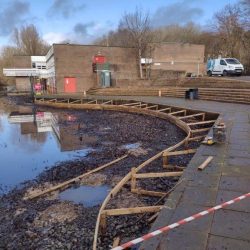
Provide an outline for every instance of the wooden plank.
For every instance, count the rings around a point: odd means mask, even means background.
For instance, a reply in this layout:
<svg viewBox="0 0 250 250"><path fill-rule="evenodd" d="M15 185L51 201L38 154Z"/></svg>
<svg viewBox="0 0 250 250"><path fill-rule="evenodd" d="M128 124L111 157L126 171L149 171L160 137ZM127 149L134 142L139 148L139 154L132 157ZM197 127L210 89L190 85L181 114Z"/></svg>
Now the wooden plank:
<svg viewBox="0 0 250 250"><path fill-rule="evenodd" d="M200 136L192 137L187 140L189 141L198 141L202 140L205 136L206 135L202 135Z"/></svg>
<svg viewBox="0 0 250 250"><path fill-rule="evenodd" d="M134 193L142 195L152 196L161 197L167 194L164 192L152 191L141 189L132 189L131 192Z"/></svg>
<svg viewBox="0 0 250 250"><path fill-rule="evenodd" d="M215 120L211 120L207 121L202 121L190 123L187 123L188 126L198 125L209 124L214 123L217 121Z"/></svg>
<svg viewBox="0 0 250 250"><path fill-rule="evenodd" d="M89 104L96 103L97 105L97 100L92 100L86 103Z"/></svg>
<svg viewBox="0 0 250 250"><path fill-rule="evenodd" d="M112 104L112 100L108 100L110 101L103 102L102 104Z"/></svg>
<svg viewBox="0 0 250 250"><path fill-rule="evenodd" d="M74 178L57 185L40 192L38 192L34 194L32 194L26 197L24 197L24 200L33 199L49 193L65 187L91 174L101 170L118 162L124 159L129 155L126 154L114 160L101 166L89 171L89 172L83 174Z"/></svg>
<svg viewBox="0 0 250 250"><path fill-rule="evenodd" d="M48 102L52 102L56 101L56 98L55 98L48 100Z"/></svg>
<svg viewBox="0 0 250 250"><path fill-rule="evenodd" d="M206 114L204 113L196 113L198 114L194 114L180 117L178 118L182 120L183 119L196 117L200 116L204 116Z"/></svg>
<svg viewBox="0 0 250 250"><path fill-rule="evenodd" d="M101 214L103 215L110 216L115 216L126 215L133 214L146 213L150 213L157 212L161 210L163 206L149 206L145 207L137 207L125 208L113 209L103 210Z"/></svg>
<svg viewBox="0 0 250 250"><path fill-rule="evenodd" d="M171 108L164 108L157 111L157 112L170 111L171 113Z"/></svg>
<svg viewBox="0 0 250 250"><path fill-rule="evenodd" d="M148 106L143 109L150 109L154 108L158 109L158 105L151 105L153 106Z"/></svg>
<svg viewBox="0 0 250 250"><path fill-rule="evenodd" d="M149 218L147 220L148 223L151 223L152 222L158 217L159 213L158 211L157 213L156 213Z"/></svg>
<svg viewBox="0 0 250 250"><path fill-rule="evenodd" d="M191 134L195 133L206 132L204 131L208 131L212 128L208 127L210 128L205 128L199 129L191 130Z"/></svg>
<svg viewBox="0 0 250 250"><path fill-rule="evenodd" d="M209 163L213 160L213 156L209 156L198 168L198 170L202 170L207 167Z"/></svg>
<svg viewBox="0 0 250 250"><path fill-rule="evenodd" d="M179 151L167 152L163 152L163 156L175 156L187 154L192 154L196 152L198 150L196 149L188 149L186 150Z"/></svg>
<svg viewBox="0 0 250 250"><path fill-rule="evenodd" d="M139 104L141 104L141 102L136 102L134 103L121 104L118 106L133 106Z"/></svg>
<svg viewBox="0 0 250 250"><path fill-rule="evenodd" d="M80 104L80 100L81 99L70 102L70 104L76 103L79 102Z"/></svg>
<svg viewBox="0 0 250 250"><path fill-rule="evenodd" d="M171 177L180 176L182 175L182 171L178 171L180 172L167 172L151 173L147 173L135 174L135 177L138 179L155 178L166 177Z"/></svg>
<svg viewBox="0 0 250 250"><path fill-rule="evenodd" d="M177 111L175 112L169 113L170 115L174 115L182 113L186 114L186 110L179 110L181 111Z"/></svg>

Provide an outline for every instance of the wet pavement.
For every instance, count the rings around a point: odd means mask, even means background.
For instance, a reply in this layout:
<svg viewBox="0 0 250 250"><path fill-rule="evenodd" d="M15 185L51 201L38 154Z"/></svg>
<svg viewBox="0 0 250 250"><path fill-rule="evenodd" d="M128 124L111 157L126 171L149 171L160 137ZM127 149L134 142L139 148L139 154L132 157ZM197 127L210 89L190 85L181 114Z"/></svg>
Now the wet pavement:
<svg viewBox="0 0 250 250"><path fill-rule="evenodd" d="M170 196L166 203L164 208L153 225L151 231L175 222L211 207L246 193L250 192L250 105L224 103L209 101L189 101L184 99L174 98L142 97L123 97L123 99L130 99L182 107L220 113L219 119L222 119L226 123L227 129L226 135L227 139L225 144L216 144L212 146L201 145L190 162L182 177L183 181ZM250 200L246 199L202 218L189 223L171 231L167 234L163 234L144 243L140 248L146 250L159 249L163 250L170 249L198 249L229 249L233 250L238 249L246 250L250 249ZM197 167L210 155L215 158L206 169L198 172ZM118 97L108 97L108 99L114 99Z"/></svg>

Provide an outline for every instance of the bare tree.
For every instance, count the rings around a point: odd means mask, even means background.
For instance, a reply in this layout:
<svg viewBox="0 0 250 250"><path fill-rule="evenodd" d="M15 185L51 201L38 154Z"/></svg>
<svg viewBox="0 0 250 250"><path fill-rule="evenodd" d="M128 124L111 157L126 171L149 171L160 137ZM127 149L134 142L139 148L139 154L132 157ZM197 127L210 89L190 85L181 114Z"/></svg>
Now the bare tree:
<svg viewBox="0 0 250 250"><path fill-rule="evenodd" d="M17 28L14 30L13 37L14 42L17 48L19 49L20 53L27 55L41 55L45 54L48 50L48 43L47 45L45 41L43 41L38 32L37 28L32 24L31 25L25 26L23 26L19 31Z"/></svg>
<svg viewBox="0 0 250 250"><path fill-rule="evenodd" d="M142 70L141 59L143 54L146 50L148 45L152 40L152 36L151 35L149 13L144 13L141 9L137 8L136 9L134 13L127 13L125 14L120 22L120 30L127 30L127 31L131 38L133 46L137 48L138 52L138 62L140 77L142 80L143 76Z"/></svg>

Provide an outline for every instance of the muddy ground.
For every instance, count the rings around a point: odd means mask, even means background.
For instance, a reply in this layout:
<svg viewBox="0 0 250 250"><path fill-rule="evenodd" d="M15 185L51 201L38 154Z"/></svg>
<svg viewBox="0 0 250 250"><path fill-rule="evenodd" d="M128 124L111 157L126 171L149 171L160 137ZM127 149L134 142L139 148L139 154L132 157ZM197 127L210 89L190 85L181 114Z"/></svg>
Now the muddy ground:
<svg viewBox="0 0 250 250"><path fill-rule="evenodd" d="M63 182L113 160L129 152L129 157L102 171L74 185L78 186L83 184L92 185L108 184L112 188L121 178L127 174L131 167L135 167L160 151L182 140L186 135L174 125L164 120L148 116L106 111L83 111L49 110L57 113L59 117L59 123L63 129L74 137L79 138L72 143L81 143L86 140L84 136L88 136L87 144L94 149L87 157L72 161L62 162L54 166L50 166L35 179L24 183L0 198L0 249L92 249L93 237L96 219L100 205L92 207L87 207L67 201L58 200L58 193L33 200L24 201L23 197L32 189L38 189ZM108 229L105 235L98 238L99 249L110 249L114 236L122 236L122 242L147 232L150 226L147 222L148 215L141 219L141 215L133 216L112 217L108 219ZM155 204L159 198L146 197L129 193L130 187L129 183L122 188L122 192L109 203L108 208L116 208L132 206L145 206ZM139 182L139 186L145 189L165 192L173 187L179 178L161 178ZM1 98L0 102L4 105L15 107L17 105L31 105L29 98L22 98ZM186 166L192 155L187 155L174 158L169 163L180 166ZM162 171L162 160L160 159L149 165L148 170ZM139 148L132 150L123 146L132 143L139 143ZM37 111L44 109L37 107ZM72 119L63 119L70 116Z"/></svg>

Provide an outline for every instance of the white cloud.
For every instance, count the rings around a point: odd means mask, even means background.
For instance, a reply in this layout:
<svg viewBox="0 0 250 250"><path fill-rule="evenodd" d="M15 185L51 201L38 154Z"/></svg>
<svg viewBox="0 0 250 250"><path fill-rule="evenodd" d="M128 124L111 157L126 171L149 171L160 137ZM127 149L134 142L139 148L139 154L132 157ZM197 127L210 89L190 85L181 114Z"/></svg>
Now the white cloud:
<svg viewBox="0 0 250 250"><path fill-rule="evenodd" d="M48 43L50 44L63 42L67 40L68 40L69 36L67 36L67 34L62 33L50 32L48 33L47 33L43 35L43 39Z"/></svg>

